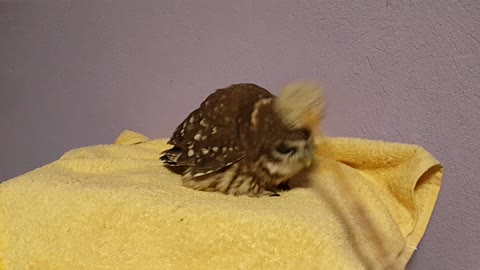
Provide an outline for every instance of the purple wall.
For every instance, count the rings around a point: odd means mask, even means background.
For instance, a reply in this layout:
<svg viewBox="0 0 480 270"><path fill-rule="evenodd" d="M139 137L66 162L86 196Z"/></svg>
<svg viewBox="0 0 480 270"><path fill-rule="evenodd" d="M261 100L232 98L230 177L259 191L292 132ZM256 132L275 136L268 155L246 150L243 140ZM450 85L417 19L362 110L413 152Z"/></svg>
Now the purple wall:
<svg viewBox="0 0 480 270"><path fill-rule="evenodd" d="M111 143L122 130L129 129L141 132L152 138L169 136L178 122L214 89L238 82L255 82L275 92L288 81L304 78L321 80L328 92L329 111L326 127L330 135L362 137L420 144L433 153L446 167L442 191L428 230L409 268L414 269L477 269L480 264L480 197L479 168L480 144L480 1L389 1L368 0L362 1L239 1L235 4L219 0L197 1L40 1L0 1L0 137L3 145L0 154L0 182L52 161L69 149L92 144Z"/></svg>

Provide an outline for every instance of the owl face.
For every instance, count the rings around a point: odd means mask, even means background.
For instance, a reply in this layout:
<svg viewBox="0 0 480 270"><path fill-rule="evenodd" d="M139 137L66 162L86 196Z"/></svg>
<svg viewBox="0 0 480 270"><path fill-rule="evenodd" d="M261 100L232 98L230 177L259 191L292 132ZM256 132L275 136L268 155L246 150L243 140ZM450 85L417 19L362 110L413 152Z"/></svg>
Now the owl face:
<svg viewBox="0 0 480 270"><path fill-rule="evenodd" d="M278 175L278 178L274 182L279 185L284 180L294 176L302 170L309 167L311 165L313 158L313 152L314 146L311 139L305 140L287 140L278 142L275 146L270 149L270 154L271 158L263 164L271 175Z"/></svg>
<svg viewBox="0 0 480 270"><path fill-rule="evenodd" d="M309 129L303 128L290 127L284 124L280 116L274 111L271 102L269 102L259 109L259 113L253 115L252 122L256 122L251 134L252 137L258 137L252 145L252 154L261 162L261 166L266 169L269 175L272 176L273 184L278 184L300 172L302 170L309 167L313 161L315 148L312 133ZM255 149L262 149L256 153ZM276 101L273 98L272 102Z"/></svg>
<svg viewBox="0 0 480 270"><path fill-rule="evenodd" d="M299 118L307 114L297 110L304 102L295 94L298 90L288 92L279 99L265 89L253 84L237 84L216 91L205 99L196 110L190 113L174 132L168 143L174 146L162 153L161 159L168 167L178 167L174 170L182 174L184 185L199 190L221 191L222 193L256 195L267 193L307 167L312 163L314 147L311 125ZM288 101L297 99L298 107Z"/></svg>

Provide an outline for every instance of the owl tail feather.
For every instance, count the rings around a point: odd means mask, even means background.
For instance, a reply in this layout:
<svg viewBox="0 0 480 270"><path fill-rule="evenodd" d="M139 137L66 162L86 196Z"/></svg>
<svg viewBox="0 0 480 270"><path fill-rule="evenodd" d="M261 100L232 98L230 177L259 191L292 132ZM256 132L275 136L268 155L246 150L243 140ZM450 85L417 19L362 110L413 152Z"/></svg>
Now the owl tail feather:
<svg viewBox="0 0 480 270"><path fill-rule="evenodd" d="M170 149L163 152L162 151L162 155L159 159L165 163L165 165L172 166L180 166L184 164L178 164L177 161L182 153L180 148L176 147L174 147Z"/></svg>

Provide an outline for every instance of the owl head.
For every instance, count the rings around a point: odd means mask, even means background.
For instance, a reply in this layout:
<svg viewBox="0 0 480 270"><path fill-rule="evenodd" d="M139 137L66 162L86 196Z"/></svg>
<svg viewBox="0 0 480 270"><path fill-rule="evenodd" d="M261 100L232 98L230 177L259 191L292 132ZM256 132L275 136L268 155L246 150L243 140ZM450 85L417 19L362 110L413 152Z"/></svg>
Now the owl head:
<svg viewBox="0 0 480 270"><path fill-rule="evenodd" d="M255 138L254 148L259 150L258 155L262 161L262 167L266 169L270 175L275 175L279 182L296 174L303 169L307 168L311 165L314 158L314 137L322 119L324 114L324 101L322 91L317 85L309 83L292 83L283 88L277 96L270 99L264 99L257 102L252 114L252 127L255 132L252 133Z"/></svg>

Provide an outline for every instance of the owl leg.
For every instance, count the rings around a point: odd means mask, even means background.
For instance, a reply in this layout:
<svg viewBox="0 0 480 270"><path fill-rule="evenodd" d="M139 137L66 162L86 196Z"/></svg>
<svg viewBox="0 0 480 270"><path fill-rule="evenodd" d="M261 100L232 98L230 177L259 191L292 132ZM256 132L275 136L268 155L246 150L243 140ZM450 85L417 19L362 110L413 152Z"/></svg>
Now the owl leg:
<svg viewBox="0 0 480 270"><path fill-rule="evenodd" d="M288 183L290 180L289 178L287 181L283 182L276 187L278 189L281 191L289 191L291 189L288 184Z"/></svg>

